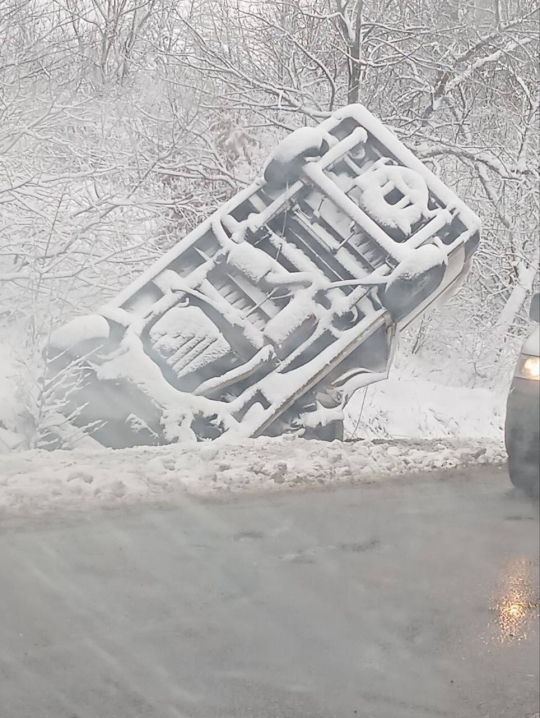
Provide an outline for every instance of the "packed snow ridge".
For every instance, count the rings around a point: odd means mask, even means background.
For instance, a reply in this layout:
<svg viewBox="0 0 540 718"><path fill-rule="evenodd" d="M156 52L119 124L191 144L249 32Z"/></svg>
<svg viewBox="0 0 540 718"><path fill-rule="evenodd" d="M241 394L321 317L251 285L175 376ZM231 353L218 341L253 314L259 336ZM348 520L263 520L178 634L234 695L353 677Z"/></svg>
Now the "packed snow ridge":
<svg viewBox="0 0 540 718"><path fill-rule="evenodd" d="M480 440L459 443L451 440L417 442L411 441L359 441L351 443L307 441L293 437L244 439L232 444L197 443L118 450L30 451L2 456L0 464L0 516L115 507L143 504L169 504L187 494L202 496L222 492L269 491L350 484L379 482L398 475L484 464L500 464L505 460L502 442L494 440Z"/></svg>

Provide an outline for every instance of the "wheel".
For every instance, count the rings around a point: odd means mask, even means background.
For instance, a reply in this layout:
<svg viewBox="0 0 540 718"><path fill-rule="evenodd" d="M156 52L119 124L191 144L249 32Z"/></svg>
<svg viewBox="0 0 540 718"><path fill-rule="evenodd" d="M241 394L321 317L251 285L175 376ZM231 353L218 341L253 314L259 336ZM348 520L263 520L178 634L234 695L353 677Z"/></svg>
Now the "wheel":
<svg viewBox="0 0 540 718"><path fill-rule="evenodd" d="M383 305L390 313L394 321L398 321L410 314L438 289L442 282L446 271L444 264L439 264L414 275L403 274L383 288L381 292L381 301Z"/></svg>
<svg viewBox="0 0 540 718"><path fill-rule="evenodd" d="M317 440L329 442L336 441L344 441L344 421L336 420L324 425L313 428L306 428L303 438L310 440Z"/></svg>
<svg viewBox="0 0 540 718"><path fill-rule="evenodd" d="M109 323L102 315L86 315L74 319L54 331L51 335L48 345L45 349L45 355L51 361L62 355L64 363L71 361L70 357L81 357L102 349L109 339L111 334L111 328Z"/></svg>
<svg viewBox="0 0 540 718"><path fill-rule="evenodd" d="M509 474L512 484L517 488L538 499L540 492L540 468L537 462L518 462L509 457L508 466Z"/></svg>
<svg viewBox="0 0 540 718"><path fill-rule="evenodd" d="M314 411L325 411L310 393L300 400L298 404L294 405L266 429L265 435L274 437L286 434L295 434L305 439L331 442L336 440L343 441L344 437L344 423L340 413L334 413L334 418L323 424L316 424Z"/></svg>
<svg viewBox="0 0 540 718"><path fill-rule="evenodd" d="M264 178L270 189L281 189L295 182L298 178L302 168L308 159L321 157L329 148L327 142L320 134L316 128L305 127L295 131L280 143L264 170Z"/></svg>
<svg viewBox="0 0 540 718"><path fill-rule="evenodd" d="M540 484L540 458L539 441L540 431L538 407L538 393L533 394L534 386L529 386L530 382L526 380L515 379L508 396L505 429L505 442L508 458L508 468L510 479L513 485L529 494L538 496Z"/></svg>

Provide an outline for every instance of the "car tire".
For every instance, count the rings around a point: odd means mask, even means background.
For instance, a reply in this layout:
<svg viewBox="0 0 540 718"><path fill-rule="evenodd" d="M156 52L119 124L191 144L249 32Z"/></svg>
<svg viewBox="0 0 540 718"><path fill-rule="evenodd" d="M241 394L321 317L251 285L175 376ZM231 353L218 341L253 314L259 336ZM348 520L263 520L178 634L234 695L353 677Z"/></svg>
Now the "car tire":
<svg viewBox="0 0 540 718"><path fill-rule="evenodd" d="M324 424L313 427L304 425L301 418L302 412L298 412L293 410L289 410L276 421L264 432L265 436L275 437L290 434L295 434L306 440L315 440L331 442L337 440L344 441L344 423L342 419L336 419Z"/></svg>
<svg viewBox="0 0 540 718"><path fill-rule="evenodd" d="M322 157L329 149L326 139L314 137L312 146L302 146L302 142L299 142L298 148L290 149L291 139L295 133L285 141L289 150L283 157L280 153L279 146L275 157L272 158L264 170L264 178L270 190L280 190L293 184L299 179L303 166L311 159L316 159Z"/></svg>
<svg viewBox="0 0 540 718"><path fill-rule="evenodd" d="M425 271L413 277L401 277L381 290L381 303L390 313L393 321L398 321L409 315L423 303L429 296L435 292L442 282L446 271L444 264L440 264L431 267Z"/></svg>
<svg viewBox="0 0 540 718"><path fill-rule="evenodd" d="M303 438L310 440L316 440L328 442L337 441L344 441L344 421L336 420L324 425L313 428L306 428L306 430Z"/></svg>
<svg viewBox="0 0 540 718"><path fill-rule="evenodd" d="M511 482L517 488L523 491L534 498L538 498L540 494L540 466L529 463L526 464L514 461L509 457L508 465L508 469Z"/></svg>

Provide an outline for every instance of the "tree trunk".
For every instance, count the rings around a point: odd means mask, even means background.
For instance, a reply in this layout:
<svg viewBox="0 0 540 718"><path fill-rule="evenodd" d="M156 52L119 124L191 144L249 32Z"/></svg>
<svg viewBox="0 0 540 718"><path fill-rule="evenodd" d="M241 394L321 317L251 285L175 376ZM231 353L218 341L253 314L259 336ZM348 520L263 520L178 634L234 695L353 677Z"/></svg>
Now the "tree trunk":
<svg viewBox="0 0 540 718"><path fill-rule="evenodd" d="M362 34L362 26L363 0L359 0L356 14L354 32L354 40L350 48L348 94L348 104L355 104L359 102L361 74Z"/></svg>
<svg viewBox="0 0 540 718"><path fill-rule="evenodd" d="M529 264L521 263L518 269L518 279L516 284L513 288L507 301L497 320L496 329L498 335L503 341L514 322L527 297L531 292L536 277L538 273L538 268L540 257L540 250L537 246Z"/></svg>

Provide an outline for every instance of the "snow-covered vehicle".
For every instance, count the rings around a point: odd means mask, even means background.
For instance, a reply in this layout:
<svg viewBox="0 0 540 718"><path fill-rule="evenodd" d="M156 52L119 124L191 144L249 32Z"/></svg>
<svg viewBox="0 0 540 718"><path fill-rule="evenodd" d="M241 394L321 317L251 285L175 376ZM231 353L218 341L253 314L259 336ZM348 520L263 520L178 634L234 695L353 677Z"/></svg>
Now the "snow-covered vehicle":
<svg viewBox="0 0 540 718"><path fill-rule="evenodd" d="M296 432L307 437L332 439L342 437L342 407L355 390L387 376L398 332L435 301L454 292L465 276L481 235L479 218L387 129L361 105L341 109L317 127L299 129L284 140L268 160L263 175L187 236L95 315L77 318L53 334L48 351L49 365L57 378L58 392L64 392L64 411L77 426L92 426L95 439L108 446L169 443L187 438L203 440L234 434L245 437ZM77 381L64 378L75 366Z"/></svg>

